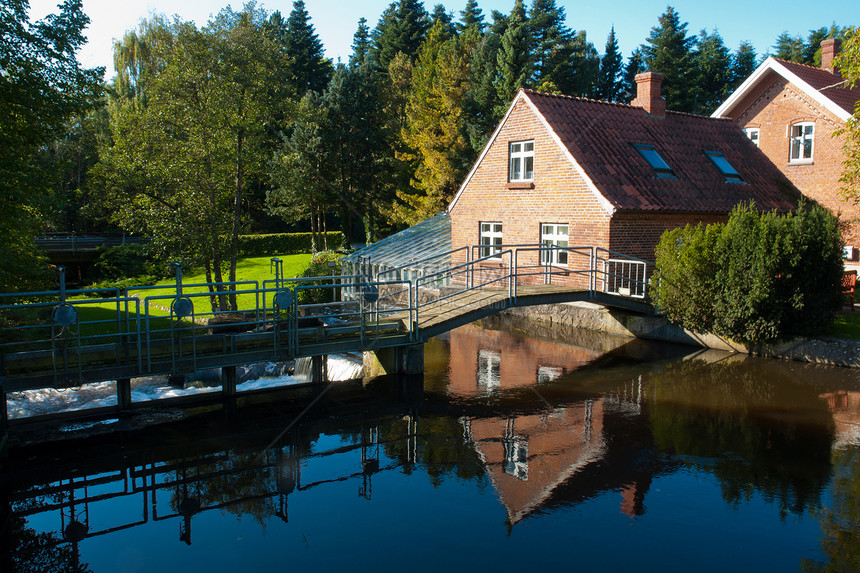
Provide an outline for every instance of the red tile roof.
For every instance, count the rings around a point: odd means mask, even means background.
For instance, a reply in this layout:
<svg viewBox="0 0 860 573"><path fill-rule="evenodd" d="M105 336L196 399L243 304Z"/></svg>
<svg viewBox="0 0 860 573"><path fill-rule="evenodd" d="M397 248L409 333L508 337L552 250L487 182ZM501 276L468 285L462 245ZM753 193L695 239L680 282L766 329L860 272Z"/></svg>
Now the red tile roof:
<svg viewBox="0 0 860 573"><path fill-rule="evenodd" d="M760 209L785 211L795 207L800 194L785 177L731 120L669 112L662 118L652 117L642 108L523 90L603 196L618 210L638 210L700 212L727 212L740 202L753 200ZM651 144L674 171L677 179L660 178L632 144ZM727 183L725 177L705 154L705 150L720 152L739 173L745 184Z"/></svg>
<svg viewBox="0 0 860 573"><path fill-rule="evenodd" d="M850 114L854 114L856 102L860 101L860 87L848 88L841 76L824 69L774 58L782 65L827 98Z"/></svg>

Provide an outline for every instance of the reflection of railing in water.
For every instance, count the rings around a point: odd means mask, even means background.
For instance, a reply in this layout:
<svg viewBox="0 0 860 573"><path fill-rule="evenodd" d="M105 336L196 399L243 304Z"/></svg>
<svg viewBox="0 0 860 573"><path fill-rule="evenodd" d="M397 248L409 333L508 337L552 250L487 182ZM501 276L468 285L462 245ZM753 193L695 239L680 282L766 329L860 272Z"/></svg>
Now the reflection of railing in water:
<svg viewBox="0 0 860 573"><path fill-rule="evenodd" d="M383 447L403 443L408 452L413 449L418 428L413 415L391 417L391 423L406 423L406 433L398 439L381 440L377 424L363 425L358 442L321 451L299 452L293 444L274 447L262 453L226 451L207 454L197 458L177 457L158 461L154 459L91 476L79 475L43 485L32 486L11 495L12 517L30 517L57 512L61 535L54 545L62 545L158 522L180 519L179 540L191 544L191 518L200 513L234 507L252 501L273 500L274 515L288 522L287 499L289 495L307 491L329 484L355 479L361 479L357 494L368 500L372 498L372 479L374 474L400 468L396 460L384 464L381 459ZM360 469L306 482L302 478L303 468L313 468L313 460L330 458L360 452ZM92 531L91 524L112 511L99 511L100 504L139 497L140 518ZM219 489L219 484L248 483L248 474L257 476L249 490ZM95 488L99 493L88 493Z"/></svg>

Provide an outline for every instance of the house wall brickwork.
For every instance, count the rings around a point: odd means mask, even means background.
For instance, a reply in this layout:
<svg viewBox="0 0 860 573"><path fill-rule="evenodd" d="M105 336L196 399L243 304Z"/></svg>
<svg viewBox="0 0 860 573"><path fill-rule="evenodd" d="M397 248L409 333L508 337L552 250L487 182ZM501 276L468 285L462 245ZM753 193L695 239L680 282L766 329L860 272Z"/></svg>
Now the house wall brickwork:
<svg viewBox="0 0 860 573"><path fill-rule="evenodd" d="M833 133L845 125L842 121L781 76L772 72L735 107L731 117L743 128L756 128L760 130L759 147L768 157L804 195L840 215L841 220L848 225L843 237L848 245L860 247L860 207L845 201L840 197L840 179L843 168L843 138ZM789 161L790 135L790 126L799 122L814 122L813 160L806 163L793 163Z"/></svg>
<svg viewBox="0 0 860 573"><path fill-rule="evenodd" d="M452 234L452 248L479 243L480 222L501 222L504 245L536 244L540 242L541 223L569 224L569 246L594 246L653 261L655 247L663 231L701 222L708 223L726 220L725 215L702 215L693 213L619 212L611 214L571 163L568 156L528 104L521 99L515 106L494 142L450 210ZM529 185L508 185L509 142L535 140L534 181ZM552 282L576 284L576 276L566 278L555 276ZM573 269L580 257L571 252L569 268ZM538 254L534 253L529 262L537 264ZM465 254L461 253L456 262L465 262ZM517 264L523 265L525 257L521 254ZM489 277L493 274L488 270L482 277ZM544 280L537 274L534 282ZM506 267L509 261L505 259L501 264Z"/></svg>
<svg viewBox="0 0 860 573"><path fill-rule="evenodd" d="M610 215L570 162L565 152L529 105L521 99L515 106L495 141L451 209L452 248L479 243L480 222L501 222L503 243L507 245L539 244L541 236L541 223L569 224L569 246L585 245L609 248L609 225ZM509 142L535 140L534 181L528 184L508 184ZM538 255L534 253L532 262L536 264Z"/></svg>

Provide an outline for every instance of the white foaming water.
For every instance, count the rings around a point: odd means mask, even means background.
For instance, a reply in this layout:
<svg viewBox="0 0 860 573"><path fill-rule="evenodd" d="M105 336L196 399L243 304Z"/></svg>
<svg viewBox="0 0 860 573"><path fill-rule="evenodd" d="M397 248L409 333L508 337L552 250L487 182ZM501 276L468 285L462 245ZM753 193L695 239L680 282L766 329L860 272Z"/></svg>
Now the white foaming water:
<svg viewBox="0 0 860 573"><path fill-rule="evenodd" d="M45 389L7 393L7 411L9 419L15 419L47 414L113 406L117 405L115 381L84 384L79 387L59 390ZM307 375L299 371L301 365L297 359L294 375L287 374L285 365L273 363L239 367L237 374L240 382L237 386L237 392L279 387L309 382L310 360L308 358ZM138 403L173 397L194 395L221 391L221 385L195 385L191 381L184 389L170 385L165 376L136 378L131 381L132 401ZM333 382L355 379L361 376L362 362L360 354L329 355L327 364L329 380ZM220 381L215 374L207 371L208 378Z"/></svg>

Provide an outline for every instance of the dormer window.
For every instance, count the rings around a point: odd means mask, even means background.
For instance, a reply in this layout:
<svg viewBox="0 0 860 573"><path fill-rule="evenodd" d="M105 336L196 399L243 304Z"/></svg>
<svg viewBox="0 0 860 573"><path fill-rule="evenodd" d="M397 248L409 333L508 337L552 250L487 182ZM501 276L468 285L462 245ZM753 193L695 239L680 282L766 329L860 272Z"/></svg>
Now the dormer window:
<svg viewBox="0 0 860 573"><path fill-rule="evenodd" d="M662 157L657 151L653 145L641 144L633 144L634 147L647 162L655 172L658 177L663 178L676 178L673 171Z"/></svg>
<svg viewBox="0 0 860 573"><path fill-rule="evenodd" d="M810 122L803 122L790 125L790 150L789 163L798 163L811 162L813 158L814 123Z"/></svg>
<svg viewBox="0 0 860 573"><path fill-rule="evenodd" d="M517 182L532 181L534 177L534 141L522 141L518 142L511 142L509 150L509 182Z"/></svg>
<svg viewBox="0 0 860 573"><path fill-rule="evenodd" d="M722 153L711 151L705 151L705 155L709 158L725 177L725 181L729 183L743 183L743 181L736 169L729 163Z"/></svg>

